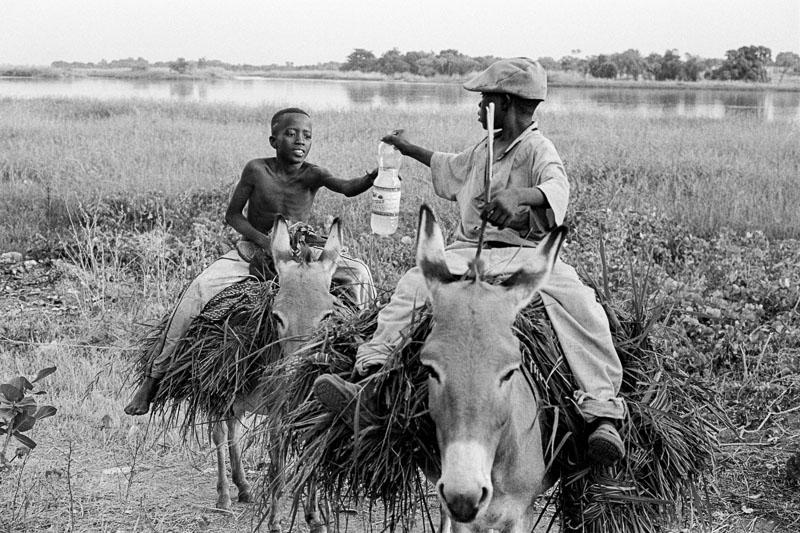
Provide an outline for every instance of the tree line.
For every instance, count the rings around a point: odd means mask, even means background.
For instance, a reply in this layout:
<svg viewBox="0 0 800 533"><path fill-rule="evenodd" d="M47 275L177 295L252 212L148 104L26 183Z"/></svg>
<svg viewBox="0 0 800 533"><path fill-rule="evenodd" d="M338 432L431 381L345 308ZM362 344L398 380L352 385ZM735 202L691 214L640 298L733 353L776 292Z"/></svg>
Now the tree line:
<svg viewBox="0 0 800 533"><path fill-rule="evenodd" d="M707 58L685 53L683 59L675 49L667 50L664 54L652 53L643 57L638 50L630 49L621 53L603 54L587 57L579 57L580 50L574 50L572 54L556 60L551 57L541 57L537 59L547 71L570 71L595 78L616 79L632 79L696 81L700 79L762 81L769 81L767 66L779 66L782 70L782 76L790 72L800 74L800 56L793 52L781 52L772 60L770 48L762 46L744 46L734 50L727 50L725 59ZM498 58L491 56L470 57L451 48L438 53L417 51L401 53L396 47L378 56L369 50L358 48L348 55L340 70L346 71L379 72L390 75L408 73L429 77L436 75L462 75L483 69Z"/></svg>
<svg viewBox="0 0 800 533"><path fill-rule="evenodd" d="M725 58L705 58L687 53L682 56L674 49L666 50L664 54L652 53L643 57L638 50L630 49L623 52L581 57L579 49L557 60L551 57L539 57L538 60L547 71L575 72L587 78L697 81L701 79L724 80L769 81L768 66L778 67L781 82L785 74L800 74L800 55L793 52L779 52L773 61L769 47L752 45L726 51ZM296 67L293 63L263 65L235 64L202 57L194 61L181 57L173 61L160 61L151 63L142 57L108 61L104 59L97 63L55 61L50 65L55 68L122 68L145 71L152 67L168 68L178 73L182 73L211 68L244 72L254 72L266 70L328 70L376 72L391 76L407 73L421 77L446 76L463 76L483 69L499 58L492 56L470 56L453 49L446 49L436 53L428 51L414 51L402 52L395 47L378 56L365 48L355 48L342 63L330 62Z"/></svg>

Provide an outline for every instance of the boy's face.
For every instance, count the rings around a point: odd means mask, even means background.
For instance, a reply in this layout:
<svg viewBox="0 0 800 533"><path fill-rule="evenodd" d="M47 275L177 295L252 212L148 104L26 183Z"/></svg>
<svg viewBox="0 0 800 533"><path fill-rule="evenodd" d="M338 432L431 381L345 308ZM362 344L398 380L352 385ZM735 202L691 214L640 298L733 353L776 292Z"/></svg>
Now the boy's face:
<svg viewBox="0 0 800 533"><path fill-rule="evenodd" d="M481 93L481 100L478 105L479 106L478 119L484 129L487 129L486 117L487 113L486 111L490 102L494 102L494 119L493 130L502 129L505 112L509 103L508 95L501 93Z"/></svg>
<svg viewBox="0 0 800 533"><path fill-rule="evenodd" d="M297 113L289 113L281 117L269 138L270 144L276 151L276 157L283 162L295 164L303 162L311 148L312 140L312 125L311 120L308 116Z"/></svg>

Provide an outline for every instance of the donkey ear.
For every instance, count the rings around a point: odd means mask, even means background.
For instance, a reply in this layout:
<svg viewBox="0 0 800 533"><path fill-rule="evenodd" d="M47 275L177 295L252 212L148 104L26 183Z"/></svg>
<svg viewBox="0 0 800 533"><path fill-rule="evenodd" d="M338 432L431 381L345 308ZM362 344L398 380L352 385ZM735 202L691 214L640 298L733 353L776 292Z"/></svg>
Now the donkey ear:
<svg viewBox="0 0 800 533"><path fill-rule="evenodd" d="M562 244L568 230L565 226L560 226L551 232L540 242L535 251L535 255L530 264L519 270L503 282L501 285L517 298L517 311L528 305L536 293L547 281L552 271Z"/></svg>
<svg viewBox="0 0 800 533"><path fill-rule="evenodd" d="M342 232L340 218L335 218L331 225L328 237L322 253L318 259L326 270L332 275L336 268L341 254L342 244Z"/></svg>
<svg viewBox="0 0 800 533"><path fill-rule="evenodd" d="M288 228L285 219L280 214L275 217L272 231L271 250L273 259L276 265L283 262L291 260L292 253Z"/></svg>
<svg viewBox="0 0 800 533"><path fill-rule="evenodd" d="M430 207L423 203L420 209L418 229L417 234L416 263L421 270L429 286L433 283L446 283L457 279L449 271L445 259L443 234Z"/></svg>

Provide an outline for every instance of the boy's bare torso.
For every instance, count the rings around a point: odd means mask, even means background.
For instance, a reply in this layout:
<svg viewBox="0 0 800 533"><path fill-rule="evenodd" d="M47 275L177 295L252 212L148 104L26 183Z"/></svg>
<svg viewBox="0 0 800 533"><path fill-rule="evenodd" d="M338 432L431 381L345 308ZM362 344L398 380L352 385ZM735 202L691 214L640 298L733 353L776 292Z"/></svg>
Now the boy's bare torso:
<svg viewBox="0 0 800 533"><path fill-rule="evenodd" d="M279 169L275 158L254 159L247 165L248 179L252 184L252 191L248 200L247 219L255 228L264 233L270 233L276 215L281 214L290 221L307 220L317 192L320 186L322 170L314 164L303 163L298 171L292 176Z"/></svg>

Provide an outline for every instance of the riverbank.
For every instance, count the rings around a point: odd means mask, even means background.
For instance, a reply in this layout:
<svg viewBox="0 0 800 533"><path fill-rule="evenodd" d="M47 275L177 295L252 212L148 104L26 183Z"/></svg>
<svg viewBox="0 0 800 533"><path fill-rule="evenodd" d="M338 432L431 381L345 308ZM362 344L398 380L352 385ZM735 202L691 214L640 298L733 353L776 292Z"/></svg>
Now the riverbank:
<svg viewBox="0 0 800 533"><path fill-rule="evenodd" d="M207 80L248 78L325 80L452 84L462 84L468 77L439 75L427 77L406 73L391 75L374 72L304 69L243 70L237 71L215 67L180 73L165 67L152 67L145 69L111 68L64 69L48 67L10 66L0 66L0 78L53 79L92 77L131 80ZM587 76L571 71L551 71L549 75L549 85L556 87L646 89L784 91L800 92L800 76L784 76L782 81L760 82L701 80L695 82L668 80L663 81L622 79L609 80Z"/></svg>

